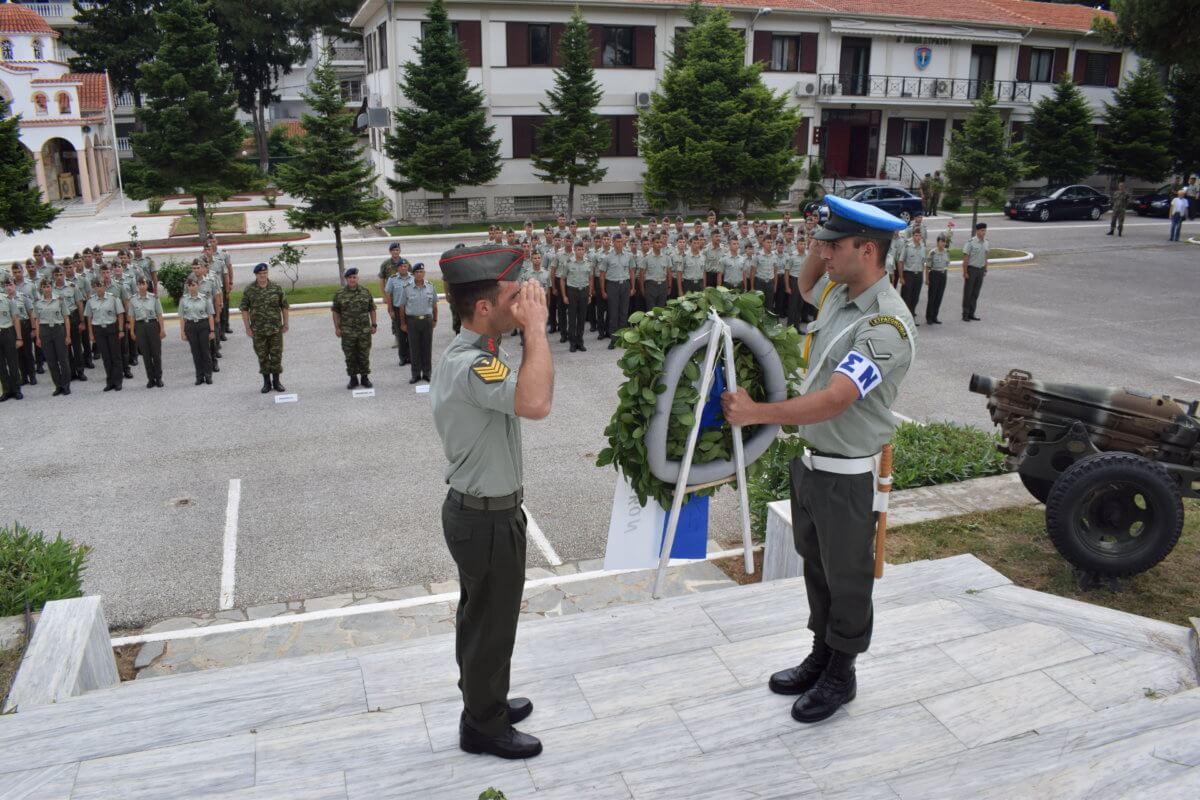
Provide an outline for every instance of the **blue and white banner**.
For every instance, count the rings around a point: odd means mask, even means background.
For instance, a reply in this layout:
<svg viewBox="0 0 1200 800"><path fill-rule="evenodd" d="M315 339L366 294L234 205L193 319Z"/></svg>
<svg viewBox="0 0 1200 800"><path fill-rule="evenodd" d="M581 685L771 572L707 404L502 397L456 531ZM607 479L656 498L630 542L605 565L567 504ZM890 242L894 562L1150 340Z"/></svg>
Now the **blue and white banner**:
<svg viewBox="0 0 1200 800"><path fill-rule="evenodd" d="M648 569L657 567L662 549L669 513L651 499L644 507L623 474L618 471L605 555L604 569ZM706 556L708 525L708 497L691 497L682 507L671 557L699 559Z"/></svg>

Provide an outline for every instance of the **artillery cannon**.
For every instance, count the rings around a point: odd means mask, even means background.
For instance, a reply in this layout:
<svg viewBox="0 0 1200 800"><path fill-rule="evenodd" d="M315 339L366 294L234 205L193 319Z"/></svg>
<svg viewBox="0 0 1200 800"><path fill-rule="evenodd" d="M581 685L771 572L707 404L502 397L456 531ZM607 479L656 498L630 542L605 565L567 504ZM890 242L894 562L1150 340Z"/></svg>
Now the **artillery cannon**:
<svg viewBox="0 0 1200 800"><path fill-rule="evenodd" d="M972 374L969 391L987 396L990 419L1000 427L1005 440L999 447L1032 495L1046 504L1047 531L1059 554L1086 574L1111 578L1136 574L1152 568L1171 552L1183 529L1183 497L1200 498L1200 419L1196 418L1199 401L1186 402L1133 390L1036 381L1028 371L1012 370L1003 380Z"/></svg>

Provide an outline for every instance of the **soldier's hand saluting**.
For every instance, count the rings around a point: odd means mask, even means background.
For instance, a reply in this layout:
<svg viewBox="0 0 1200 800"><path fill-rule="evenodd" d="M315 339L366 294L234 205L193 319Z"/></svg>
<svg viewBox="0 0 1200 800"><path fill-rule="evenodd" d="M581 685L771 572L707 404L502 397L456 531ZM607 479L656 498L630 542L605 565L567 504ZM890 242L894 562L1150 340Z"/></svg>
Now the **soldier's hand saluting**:
<svg viewBox="0 0 1200 800"><path fill-rule="evenodd" d="M519 328L526 331L531 331L545 328L548 320L548 308L545 291L536 281L530 280L523 283L517 293L512 310L513 317Z"/></svg>

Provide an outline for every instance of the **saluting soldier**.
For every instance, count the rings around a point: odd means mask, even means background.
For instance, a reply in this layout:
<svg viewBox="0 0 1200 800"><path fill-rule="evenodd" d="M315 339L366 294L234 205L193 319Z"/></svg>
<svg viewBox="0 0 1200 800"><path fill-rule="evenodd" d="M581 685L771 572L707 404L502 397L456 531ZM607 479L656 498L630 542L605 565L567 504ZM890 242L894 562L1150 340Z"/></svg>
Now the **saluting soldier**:
<svg viewBox="0 0 1200 800"><path fill-rule="evenodd" d="M166 337L165 323L162 306L159 298L149 291L148 278L144 274L137 277L136 287L137 292L129 301L129 333L142 357L147 378L147 388L163 388L162 375L161 341Z"/></svg>
<svg viewBox="0 0 1200 800"><path fill-rule="evenodd" d="M1125 188L1125 182L1121 180L1112 196L1112 213L1109 230L1106 235L1112 236L1115 229L1118 236L1123 236L1123 228L1126 211L1130 198L1130 194Z"/></svg>
<svg viewBox="0 0 1200 800"><path fill-rule="evenodd" d="M366 388L373 388L370 379L370 354L372 338L377 329L376 311L373 297L367 288L359 285L359 270L355 267L350 267L343 272L347 284L335 293L331 307L335 335L341 339L341 345L349 378L347 389L353 389L361 385Z"/></svg>
<svg viewBox="0 0 1200 800"><path fill-rule="evenodd" d="M512 727L534 710L526 698L509 698L511 659L522 598L526 565L526 517L522 509L523 477L520 418L541 419L550 414L554 376L546 330L548 312L543 290L534 282L514 282L522 255L518 249L488 246L448 251L442 256L441 270L464 327L445 352L432 381L430 395L433 419L449 463L444 474L450 487L442 507L443 529L448 548L459 569L460 595L457 612L456 652L464 707L459 728L459 747L465 751L515 759L537 756L542 748L540 741ZM519 372L508 363L500 345L502 334L517 327L525 331L525 349Z"/></svg>
<svg viewBox="0 0 1200 800"><path fill-rule="evenodd" d="M125 310L123 302L117 295L108 293L109 275L107 267L101 269L101 276L93 281L94 295L86 302L85 315L88 325L88 339L98 347L106 377L105 391L121 391L123 381L123 372L121 344L125 337Z"/></svg>
<svg viewBox="0 0 1200 800"><path fill-rule="evenodd" d="M20 353L25 347L25 338L28 328L22 324L22 319L18 311L18 304L24 301L17 298L14 284L10 277L2 276L3 287L0 296L0 403L9 399L23 399Z"/></svg>
<svg viewBox="0 0 1200 800"><path fill-rule="evenodd" d="M251 337L263 380L262 393L286 391L280 380L282 369L283 337L288 331L289 305L281 286L269 280L267 263L261 262L253 267L254 281L243 292L240 305L246 336Z"/></svg>
<svg viewBox="0 0 1200 800"><path fill-rule="evenodd" d="M71 375L69 355L70 332L69 327L70 314L68 304L61 298L55 296L50 279L42 279L40 286L41 296L34 303L33 334L38 346L44 354L55 388L52 396L69 395ZM53 268L61 272L60 267Z"/></svg>
<svg viewBox="0 0 1200 800"><path fill-rule="evenodd" d="M436 288L425 280L425 266L421 261L413 265L413 284L404 288L400 296L399 310L402 329L408 333L412 363L410 384L430 380L432 369L431 365L432 337L437 322L438 300Z"/></svg>
<svg viewBox="0 0 1200 800"><path fill-rule="evenodd" d="M975 226L975 236L968 240L963 249L963 262L962 269L964 280L962 311L963 321L981 321L976 314L977 303L986 271L990 244L986 238L987 224L979 221Z"/></svg>
<svg viewBox="0 0 1200 800"><path fill-rule="evenodd" d="M801 292L820 309L803 347L809 370L798 397L775 403L756 403L743 388L722 396L725 420L734 425L799 425L799 433L813 448L790 464L792 520L796 549L803 559L810 628L814 635L813 651L798 666L772 674L768 687L779 694L800 695L791 708L793 719L812 723L829 717L856 695L855 657L868 649L872 635L874 566L876 458L897 425L890 408L915 353L915 328L906 307L885 276L884 258L892 232L904 223L876 207L827 195L831 218L817 235L824 245L807 259L800 281Z"/></svg>

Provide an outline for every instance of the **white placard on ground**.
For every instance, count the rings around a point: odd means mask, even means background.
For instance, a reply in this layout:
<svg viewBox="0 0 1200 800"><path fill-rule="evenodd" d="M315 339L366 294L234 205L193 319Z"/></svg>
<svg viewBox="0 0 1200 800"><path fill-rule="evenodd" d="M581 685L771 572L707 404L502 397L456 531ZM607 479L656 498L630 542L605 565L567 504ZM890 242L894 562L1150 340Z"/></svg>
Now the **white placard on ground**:
<svg viewBox="0 0 1200 800"><path fill-rule="evenodd" d="M430 389L430 384L418 384L415 388L415 393L429 393Z"/></svg>
<svg viewBox="0 0 1200 800"><path fill-rule="evenodd" d="M605 554L604 569L644 569L656 567L659 561L666 511L655 501L649 498L646 506L641 505L636 494L622 473L618 472Z"/></svg>
<svg viewBox="0 0 1200 800"><path fill-rule="evenodd" d="M356 399L363 398L375 397L375 388L359 388L352 390L352 397Z"/></svg>
<svg viewBox="0 0 1200 800"><path fill-rule="evenodd" d="M278 394L274 395L274 401L276 404L287 403L294 403L298 402L298 395L295 393L286 393L282 394Z"/></svg>

